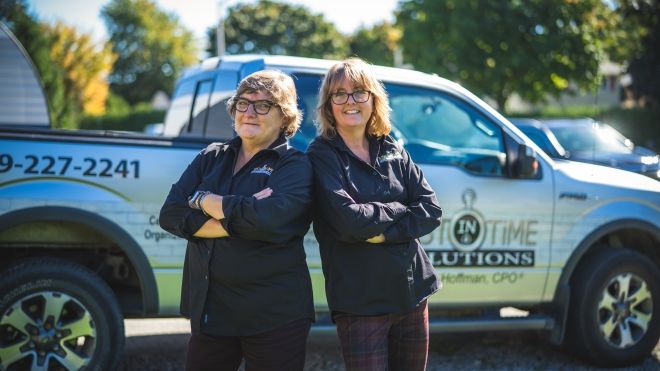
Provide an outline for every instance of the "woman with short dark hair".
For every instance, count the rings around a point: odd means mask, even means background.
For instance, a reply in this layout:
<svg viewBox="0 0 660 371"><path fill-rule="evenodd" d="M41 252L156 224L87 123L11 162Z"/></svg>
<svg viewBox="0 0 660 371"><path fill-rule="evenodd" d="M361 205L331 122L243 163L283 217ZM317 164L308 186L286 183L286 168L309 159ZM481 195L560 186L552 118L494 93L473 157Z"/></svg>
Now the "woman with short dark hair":
<svg viewBox="0 0 660 371"><path fill-rule="evenodd" d="M237 370L243 358L248 370L303 370L305 358L305 344L314 315L311 284L302 241L312 219L309 210L312 197L312 168L305 155L289 146L288 141L300 125L301 114L297 108L297 96L292 78L278 71L259 71L243 79L227 107L234 120L234 127L238 136L228 142L211 144L196 157L173 186L161 210L160 223L165 230L188 240L184 271L181 305L182 314L191 320L192 335L189 342L186 363L186 370Z"/></svg>

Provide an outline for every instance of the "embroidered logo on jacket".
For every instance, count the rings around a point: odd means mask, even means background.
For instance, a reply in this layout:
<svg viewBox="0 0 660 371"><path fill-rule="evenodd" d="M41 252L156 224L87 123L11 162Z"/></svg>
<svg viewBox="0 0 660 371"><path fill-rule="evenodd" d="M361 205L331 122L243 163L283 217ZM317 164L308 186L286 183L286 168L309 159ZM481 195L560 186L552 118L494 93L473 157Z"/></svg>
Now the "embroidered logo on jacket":
<svg viewBox="0 0 660 371"><path fill-rule="evenodd" d="M256 167L251 171L251 174L262 174L270 176L272 174L273 170L273 168L268 165L262 165L264 166Z"/></svg>
<svg viewBox="0 0 660 371"><path fill-rule="evenodd" d="M384 162L391 161L403 158L401 152L395 149L386 152L377 158L378 163L382 163Z"/></svg>

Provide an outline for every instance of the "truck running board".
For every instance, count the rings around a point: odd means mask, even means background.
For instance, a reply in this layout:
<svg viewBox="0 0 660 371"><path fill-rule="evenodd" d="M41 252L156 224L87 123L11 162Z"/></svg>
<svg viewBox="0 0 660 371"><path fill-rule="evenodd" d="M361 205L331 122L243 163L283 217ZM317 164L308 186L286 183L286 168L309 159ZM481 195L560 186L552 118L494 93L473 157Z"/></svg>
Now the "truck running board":
<svg viewBox="0 0 660 371"><path fill-rule="evenodd" d="M534 315L536 316L500 318L478 318L470 319L466 318L458 319L454 318L445 320L440 318L431 320L429 324L430 332L460 332L483 331L529 330L549 330L553 328L555 320L550 316Z"/></svg>
<svg viewBox="0 0 660 371"><path fill-rule="evenodd" d="M551 316L535 315L534 316L506 318L476 318L470 319L464 318L458 319L454 318L448 319L434 319L429 321L429 328L431 333L438 332L469 332L492 331L545 330L551 330L555 324L555 320ZM310 331L314 334L336 334L336 329L335 325L324 321L314 323Z"/></svg>

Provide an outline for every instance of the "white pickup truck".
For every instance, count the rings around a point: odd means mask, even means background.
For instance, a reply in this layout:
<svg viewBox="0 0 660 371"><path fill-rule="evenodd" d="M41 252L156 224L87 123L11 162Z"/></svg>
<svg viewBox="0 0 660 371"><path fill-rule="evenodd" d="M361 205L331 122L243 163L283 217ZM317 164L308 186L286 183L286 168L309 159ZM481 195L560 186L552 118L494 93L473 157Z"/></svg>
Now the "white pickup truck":
<svg viewBox="0 0 660 371"><path fill-rule="evenodd" d="M649 356L660 335L660 182L638 174L590 164L552 160L494 109L459 85L435 76L409 70L373 67L390 95L395 136L409 151L438 195L445 217L441 227L421 239L445 287L429 299L431 331L534 330L546 334L551 342L569 344L574 353L599 366L631 365ZM242 55L208 59L183 75L176 87L162 138L109 132L74 132L4 124L0 129L0 368L44 368L57 364L67 369L112 370L120 359L124 338L122 318L178 316L182 268L186 242L158 228L158 212L170 187L199 150L209 142L225 140L234 135L224 104L241 78L260 69L279 69L294 76L306 119L291 143L303 150L315 134L313 119L319 84L331 61L279 56ZM331 331L317 244L310 230L305 242L317 313L316 331Z"/></svg>

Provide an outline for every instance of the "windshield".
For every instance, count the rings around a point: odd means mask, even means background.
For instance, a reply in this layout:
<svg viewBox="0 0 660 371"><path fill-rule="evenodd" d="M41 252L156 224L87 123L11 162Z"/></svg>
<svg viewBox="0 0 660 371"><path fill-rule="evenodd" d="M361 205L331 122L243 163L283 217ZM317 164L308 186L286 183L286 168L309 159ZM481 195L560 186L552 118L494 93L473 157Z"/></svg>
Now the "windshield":
<svg viewBox="0 0 660 371"><path fill-rule="evenodd" d="M565 150L557 140L554 134L550 130L529 126L521 126L518 128L551 157L556 158L566 158L568 157Z"/></svg>
<svg viewBox="0 0 660 371"><path fill-rule="evenodd" d="M449 148L467 148L498 151L502 151L502 143L499 128L487 121L464 103L452 97L428 90L388 84L387 88L390 96L390 104L392 108L392 120L407 142L415 142L426 141Z"/></svg>
<svg viewBox="0 0 660 371"><path fill-rule="evenodd" d="M490 176L503 176L505 159L503 135L499 126L492 122L474 107L455 96L441 91L410 86L385 83L391 107L392 136L400 141L411 155L415 162L433 164L457 166L475 175ZM316 75L296 74L294 80L298 91L299 107L304 111L303 122L299 131L291 140L292 145L303 150L316 134L313 124L318 97L321 76Z"/></svg>
<svg viewBox="0 0 660 371"><path fill-rule="evenodd" d="M630 141L617 131L609 126L595 123L589 127L582 126L568 127L554 127L550 129L564 148L573 153L588 152L605 152L626 154L632 152Z"/></svg>

